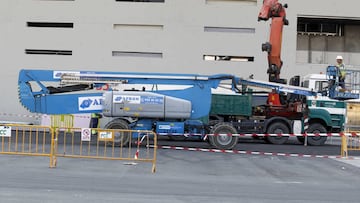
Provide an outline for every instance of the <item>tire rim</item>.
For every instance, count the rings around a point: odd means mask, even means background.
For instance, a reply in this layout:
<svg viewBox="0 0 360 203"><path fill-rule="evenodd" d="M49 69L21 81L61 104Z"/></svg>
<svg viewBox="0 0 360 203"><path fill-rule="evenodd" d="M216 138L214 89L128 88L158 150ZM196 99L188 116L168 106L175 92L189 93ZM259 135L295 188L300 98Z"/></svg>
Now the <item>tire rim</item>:
<svg viewBox="0 0 360 203"><path fill-rule="evenodd" d="M284 131L281 129L276 129L273 134L277 134L273 137L278 140L284 139L284 137L282 136L278 136L284 134Z"/></svg>
<svg viewBox="0 0 360 203"><path fill-rule="evenodd" d="M124 133L128 133L126 132L115 132L114 135L114 142L117 143L123 143L127 140L125 140L127 135Z"/></svg>
<svg viewBox="0 0 360 203"><path fill-rule="evenodd" d="M311 140L312 139L316 141L318 141L322 139L322 137L321 136L317 136L313 135L315 136L311 136ZM321 133L319 130L316 130L312 132L314 134Z"/></svg>

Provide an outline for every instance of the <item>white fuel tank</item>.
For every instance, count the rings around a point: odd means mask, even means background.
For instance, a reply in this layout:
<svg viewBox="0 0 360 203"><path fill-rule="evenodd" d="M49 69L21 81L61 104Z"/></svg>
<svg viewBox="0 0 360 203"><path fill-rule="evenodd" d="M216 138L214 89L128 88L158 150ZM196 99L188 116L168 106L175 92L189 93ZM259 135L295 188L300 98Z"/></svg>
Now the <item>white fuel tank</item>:
<svg viewBox="0 0 360 203"><path fill-rule="evenodd" d="M178 119L185 119L190 118L191 114L191 102L187 100L155 93L151 92L139 91L109 91L104 93L104 97L103 114L106 116L116 117L127 116L131 117L154 118L162 118L167 119L171 118Z"/></svg>

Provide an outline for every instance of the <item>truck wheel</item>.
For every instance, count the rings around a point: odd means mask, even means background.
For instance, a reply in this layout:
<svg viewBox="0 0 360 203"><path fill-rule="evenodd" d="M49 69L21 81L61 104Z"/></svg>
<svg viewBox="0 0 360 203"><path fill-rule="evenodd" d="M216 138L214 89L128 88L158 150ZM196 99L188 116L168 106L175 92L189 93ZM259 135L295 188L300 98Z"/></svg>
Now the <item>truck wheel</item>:
<svg viewBox="0 0 360 203"><path fill-rule="evenodd" d="M305 142L305 137L303 136L298 136L296 137L298 141L302 144L306 143Z"/></svg>
<svg viewBox="0 0 360 203"><path fill-rule="evenodd" d="M307 142L309 145L316 146L324 145L327 139L327 136L308 136L307 138ZM322 125L318 123L313 123L315 124L310 124L309 129L308 127L307 133L325 133L327 132L326 128Z"/></svg>
<svg viewBox="0 0 360 203"><path fill-rule="evenodd" d="M233 134L237 134L237 133L236 129L232 126L226 123L218 123L211 129L210 134L215 134L210 136L209 137L209 143L213 146L219 149L231 149L235 147L238 142L238 137L236 136L230 136ZM219 134L224 134L222 135L217 135Z"/></svg>
<svg viewBox="0 0 360 203"><path fill-rule="evenodd" d="M288 127L283 123L279 122L277 122L270 124L270 126L268 128L267 133L272 134L288 134L290 131ZM269 143L274 144L279 144L277 145L283 144L287 141L289 137L287 136L267 136L266 138Z"/></svg>
<svg viewBox="0 0 360 203"><path fill-rule="evenodd" d="M212 133L212 130L216 124L220 123L222 121L216 120L210 120L207 127L207 132L209 132L209 134L212 134L211 131ZM206 140L210 145L214 146L214 143L213 145L212 140L209 139L209 136Z"/></svg>
<svg viewBox="0 0 360 203"><path fill-rule="evenodd" d="M114 145L117 146L124 147L122 146L127 146L129 142L131 137L131 133L129 132L124 132L118 131L120 132L115 132L114 139ZM125 129L129 129L128 123L126 121L118 119L117 119L110 121L107 125L106 123L105 129L118 129L120 130Z"/></svg>

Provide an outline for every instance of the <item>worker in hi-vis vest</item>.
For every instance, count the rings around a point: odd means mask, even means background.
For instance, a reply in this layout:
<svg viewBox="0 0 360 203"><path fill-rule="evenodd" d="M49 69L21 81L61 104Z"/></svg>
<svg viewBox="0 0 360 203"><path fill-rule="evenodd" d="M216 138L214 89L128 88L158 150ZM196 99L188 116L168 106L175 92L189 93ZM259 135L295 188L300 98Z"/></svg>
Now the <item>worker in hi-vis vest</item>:
<svg viewBox="0 0 360 203"><path fill-rule="evenodd" d="M339 56L336 57L337 64L336 66L338 69L339 80L339 84L344 90L345 88L345 79L346 73L345 66L343 62L343 57L339 55Z"/></svg>
<svg viewBox="0 0 360 203"><path fill-rule="evenodd" d="M98 134L97 133L96 127L97 128L101 127L100 126L100 124L99 119L103 117L102 116L100 113L92 113L91 116L90 123L89 127L93 129L91 129L91 134L94 135Z"/></svg>

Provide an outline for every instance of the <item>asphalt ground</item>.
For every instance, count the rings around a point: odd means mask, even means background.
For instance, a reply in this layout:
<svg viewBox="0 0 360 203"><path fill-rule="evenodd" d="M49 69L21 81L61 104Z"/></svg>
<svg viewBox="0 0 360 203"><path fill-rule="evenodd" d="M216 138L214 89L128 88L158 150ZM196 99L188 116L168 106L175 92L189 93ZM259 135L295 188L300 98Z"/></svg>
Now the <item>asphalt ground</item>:
<svg viewBox="0 0 360 203"><path fill-rule="evenodd" d="M242 151L257 152L282 153L296 154L307 155L321 155L340 156L341 152L341 137L331 136L326 141L325 145L319 146L305 146L296 139L296 137L290 137L286 143L281 145L277 145L269 144L262 140L254 139L248 137L244 137L240 138L238 143L234 150ZM209 144L193 137L183 138L170 139L166 137L159 137L159 145L172 146L197 147L195 148L212 148ZM349 156L360 156L360 151L349 151Z"/></svg>
<svg viewBox="0 0 360 203"><path fill-rule="evenodd" d="M357 162L357 159L349 160L325 158L313 158L261 155L220 153L181 150L159 149L157 155L157 172L152 175L150 163L102 160L70 158L58 158L57 168L52 169L48 168L50 158L13 155L0 155L0 202L75 202L79 203L88 202L231 202L359 202L358 189L360 185L360 168L350 162ZM291 139L286 145L270 145L259 141L243 140L237 145L236 150L275 152L287 151L289 153L320 154L339 155L339 140L334 139L322 147L304 146ZM170 141L165 138L159 139L159 145L180 146L199 148L209 148L206 142L194 141Z"/></svg>

